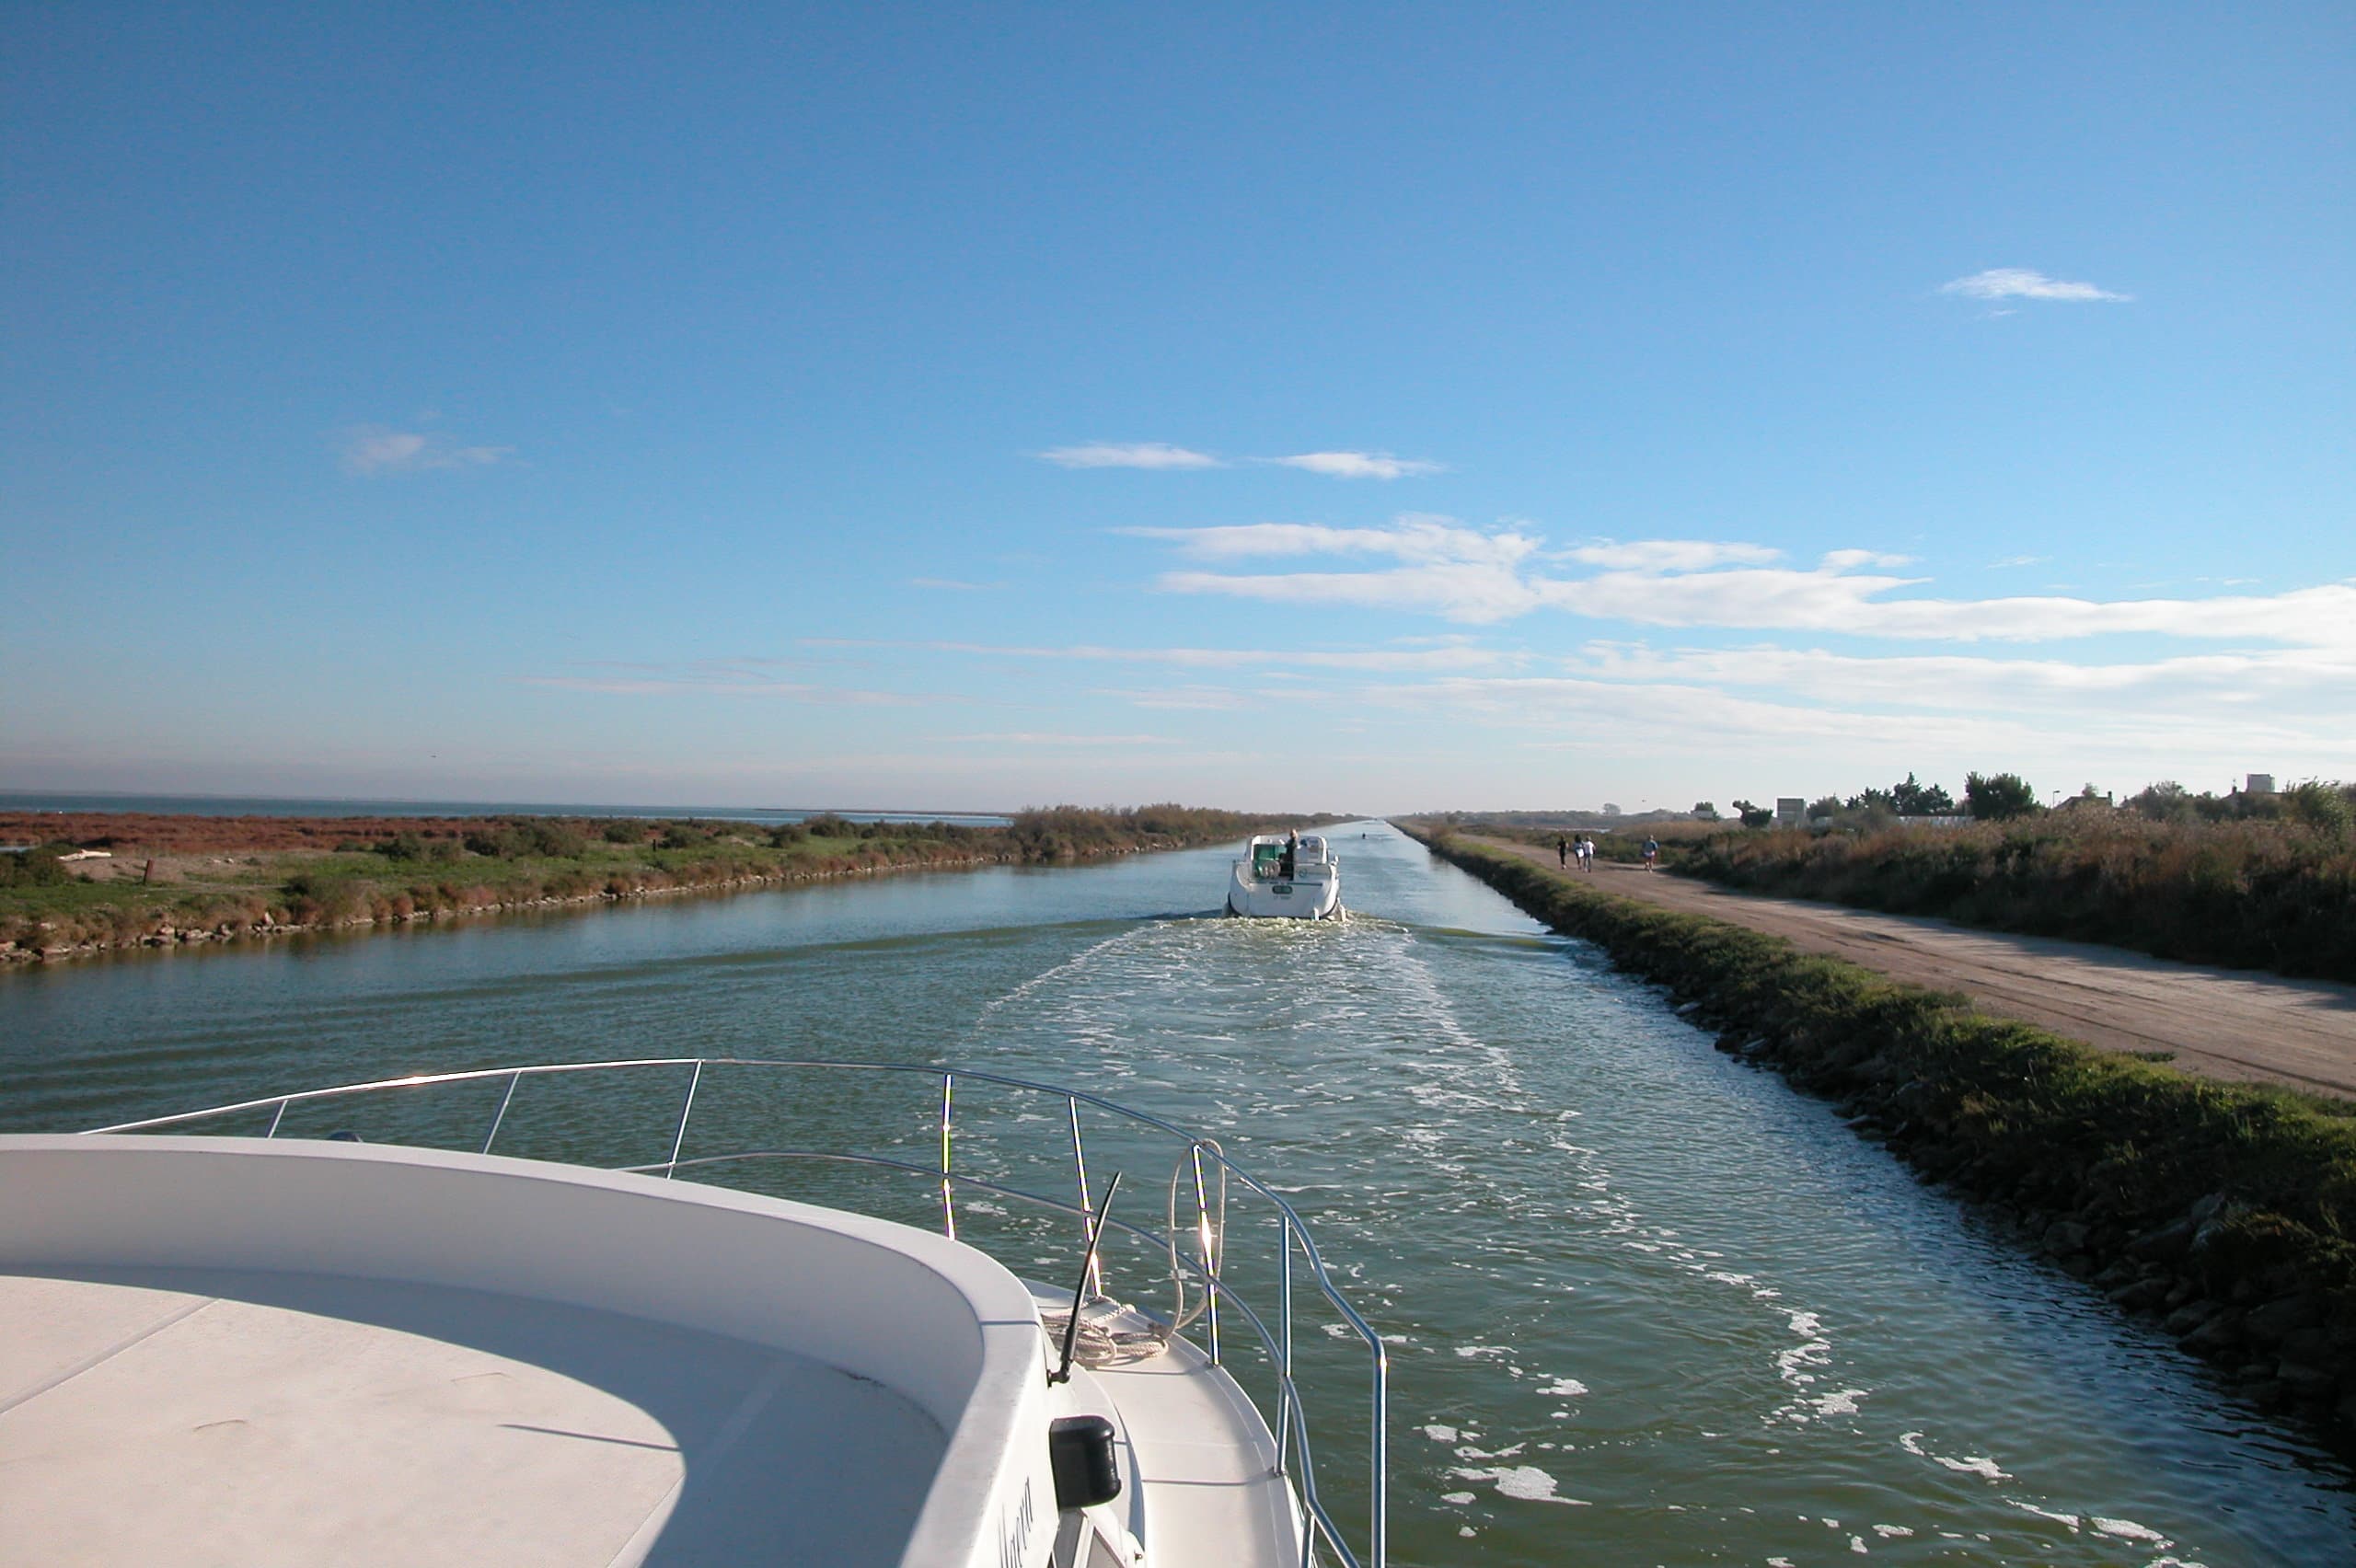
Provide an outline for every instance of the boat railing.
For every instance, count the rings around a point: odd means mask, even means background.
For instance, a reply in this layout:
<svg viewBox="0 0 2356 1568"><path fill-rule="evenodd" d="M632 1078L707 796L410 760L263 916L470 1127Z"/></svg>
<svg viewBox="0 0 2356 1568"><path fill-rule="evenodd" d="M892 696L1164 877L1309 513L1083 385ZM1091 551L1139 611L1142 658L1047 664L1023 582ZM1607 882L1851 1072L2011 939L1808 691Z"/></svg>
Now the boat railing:
<svg viewBox="0 0 2356 1568"><path fill-rule="evenodd" d="M265 1137L277 1137L293 1107L465 1082L501 1085L479 1152L492 1153L525 1079L637 1070L678 1069L687 1078L664 1159L612 1169L672 1178L768 1162L817 1162L885 1170L937 1185L941 1229L957 1239L961 1192L1021 1202L1078 1221L1082 1246L1099 1239L1099 1229L1125 1235L1166 1254L1180 1289L1191 1275L1201 1296L1198 1346L1214 1364L1225 1365L1222 1317L1239 1318L1253 1332L1273 1378L1277 1470L1293 1481L1303 1507L1302 1562L1314 1562L1320 1542L1348 1568L1384 1568L1387 1559L1387 1354L1380 1337L1341 1293L1302 1218L1288 1201L1226 1155L1220 1146L1160 1117L1081 1090L1003 1075L913 1064L727 1057L670 1057L535 1065L403 1077L265 1097L90 1129L103 1135L176 1130L237 1115L270 1115ZM687 1155L698 1096L712 1068L914 1076L938 1084L938 1159L914 1160L837 1149L748 1147ZM1296 1352L1296 1259L1307 1282L1364 1345L1369 1363L1367 1525L1357 1545L1320 1493ZM1069 1144L1071 1198L1034 1192L957 1168L957 1090L979 1084L1060 1101ZM1090 1174L1081 1119L1082 1106L1174 1140L1178 1152L1163 1232L1100 1212ZM1265 1203L1276 1216L1280 1240L1275 1311L1266 1316L1239 1289L1225 1269L1226 1194L1230 1182ZM1092 1259L1089 1290L1103 1294L1102 1257ZM1181 1207L1191 1210L1191 1225L1179 1225Z"/></svg>

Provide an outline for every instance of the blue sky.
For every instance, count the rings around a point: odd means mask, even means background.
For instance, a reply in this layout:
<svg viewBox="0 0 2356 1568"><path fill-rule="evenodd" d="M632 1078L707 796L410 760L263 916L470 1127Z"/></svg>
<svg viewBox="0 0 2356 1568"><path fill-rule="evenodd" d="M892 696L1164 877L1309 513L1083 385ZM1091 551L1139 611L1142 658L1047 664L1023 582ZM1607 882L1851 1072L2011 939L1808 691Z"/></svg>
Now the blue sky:
<svg viewBox="0 0 2356 1568"><path fill-rule="evenodd" d="M2043 790L2356 775L2356 12L2328 5L2252 7L14 7L0 67L0 788L992 808L1062 800L1348 809L1691 804L2015 769Z"/></svg>

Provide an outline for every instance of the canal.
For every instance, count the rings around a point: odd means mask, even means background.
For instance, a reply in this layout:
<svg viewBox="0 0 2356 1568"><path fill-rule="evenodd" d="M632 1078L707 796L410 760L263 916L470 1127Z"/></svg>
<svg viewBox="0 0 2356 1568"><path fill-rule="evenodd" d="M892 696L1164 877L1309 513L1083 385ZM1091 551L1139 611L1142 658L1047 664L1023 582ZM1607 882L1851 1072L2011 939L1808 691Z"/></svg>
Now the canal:
<svg viewBox="0 0 2356 1568"><path fill-rule="evenodd" d="M1214 919L1230 849L1165 854L1078 869L933 874L231 950L147 954L0 974L0 1131L62 1130L332 1082L546 1060L650 1056L797 1057L923 1063L1068 1083L1195 1128L1291 1199L1392 1356L1391 1547L1398 1564L1973 1562L2307 1565L2350 1561L2356 1515L2344 1470L2231 1401L2165 1341L2116 1317L2089 1289L2013 1251L1807 1098L1718 1054L1651 992L1379 823L1337 829L1351 921L1320 927ZM1322 1479L1345 1521L1364 1507L1362 1370L1336 1315L1304 1299ZM733 1114L917 1152L936 1136L937 1102L742 1088ZM1013 1179L1026 1136L1054 1147L1062 1128L1015 1096L960 1100L961 1163ZM1160 1224L1170 1168L1106 1131L1091 1164L1125 1170L1129 1219ZM518 1102L518 1152L571 1152L561 1105ZM1114 1288L1157 1306L1167 1289L1146 1256L1114 1258ZM970 1201L968 1225L1028 1240L1002 1206ZM1241 1257L1257 1222L1240 1202L1230 1225ZM921 1193L889 1199L921 1220Z"/></svg>

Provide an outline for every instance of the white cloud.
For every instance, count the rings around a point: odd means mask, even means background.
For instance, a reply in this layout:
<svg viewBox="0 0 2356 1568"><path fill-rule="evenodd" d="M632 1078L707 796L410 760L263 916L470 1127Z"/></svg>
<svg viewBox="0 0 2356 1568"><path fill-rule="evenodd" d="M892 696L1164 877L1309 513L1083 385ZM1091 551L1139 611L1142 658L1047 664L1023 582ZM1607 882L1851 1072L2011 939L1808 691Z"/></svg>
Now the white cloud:
<svg viewBox="0 0 2356 1568"><path fill-rule="evenodd" d="M439 433L399 431L379 426L362 426L346 430L341 436L341 463L347 473L368 475L482 467L495 465L514 455L513 447L457 444Z"/></svg>
<svg viewBox="0 0 2356 1568"><path fill-rule="evenodd" d="M1385 529L1336 529L1309 525L1255 525L1188 530L1138 530L1199 558L1233 559L1260 555L1387 555L1401 565L1367 571L1271 573L1172 571L1158 580L1164 590L1297 605L1332 605L1432 613L1467 623L1494 623L1544 607L1653 626L1807 631L1909 640L2036 641L2127 633L2324 646L2356 644L2356 584L2332 583L2270 595L2097 600L2059 594L1971 600L1892 597L1928 580L1887 574L1908 558L1865 549L1830 550L1813 570L1730 563L1776 559L1764 546L1669 540L1588 546L1567 553L1634 563L1576 579L1537 571L1541 540L1519 530L1489 535L1443 518L1416 516Z"/></svg>
<svg viewBox="0 0 2356 1568"><path fill-rule="evenodd" d="M1540 540L1511 527L1492 534L1464 526L1453 519L1435 514L1403 513L1386 528L1338 528L1321 525L1278 524L1229 525L1189 529L1144 527L1120 530L1132 536L1169 540L1195 559L1225 559L1264 556L1298 556L1325 554L1375 554L1419 563L1456 561L1511 564L1534 554Z"/></svg>
<svg viewBox="0 0 2356 1568"><path fill-rule="evenodd" d="M806 639L805 647L895 647L952 653L1039 660L1100 662L1166 665L1185 668L1240 668L1288 666L1317 669L1380 672L1426 672L1494 668L1520 662L1519 656L1486 650L1455 639L1426 647L1347 650L1265 650L1175 647L1124 648L1102 645L1034 646L986 644L948 641L884 642Z"/></svg>
<svg viewBox="0 0 2356 1568"><path fill-rule="evenodd" d="M2141 662L2085 664L2046 659L1999 659L1970 655L1901 655L1872 657L1776 647L1655 651L1637 646L1598 644L1572 663L1576 674L1594 678L1760 688L1811 701L1897 709L1963 709L2009 713L2132 707L2142 714L2218 715L2239 709L2262 712L2304 701L2343 711L2356 701L2356 650L2283 649L2185 655Z"/></svg>
<svg viewBox="0 0 2356 1568"><path fill-rule="evenodd" d="M1217 456L1162 443L1104 444L1101 443L1055 448L1037 455L1044 460L1069 469L1123 467L1154 470L1214 468L1226 466Z"/></svg>
<svg viewBox="0 0 2356 1568"><path fill-rule="evenodd" d="M1783 552L1773 548L1742 543L1688 540L1647 540L1624 543L1604 540L1562 551L1563 559L1605 567L1643 571L1695 571L1732 564L1768 565L1782 558Z"/></svg>
<svg viewBox="0 0 2356 1568"><path fill-rule="evenodd" d="M1025 732L950 734L941 738L945 742L955 744L1004 744L1032 745L1093 747L1175 744L1175 738L1150 734L1096 734Z"/></svg>
<svg viewBox="0 0 2356 1568"><path fill-rule="evenodd" d="M2055 280L2033 270L1998 267L1942 284L1941 292L1987 301L2013 298L2063 302L2127 302L2131 295L2110 292L2087 282Z"/></svg>
<svg viewBox="0 0 2356 1568"><path fill-rule="evenodd" d="M1345 451L1329 451L1297 455L1268 459L1272 463L1336 478L1392 480L1404 477L1423 476L1444 471L1444 466L1431 461L1398 458L1389 454Z"/></svg>

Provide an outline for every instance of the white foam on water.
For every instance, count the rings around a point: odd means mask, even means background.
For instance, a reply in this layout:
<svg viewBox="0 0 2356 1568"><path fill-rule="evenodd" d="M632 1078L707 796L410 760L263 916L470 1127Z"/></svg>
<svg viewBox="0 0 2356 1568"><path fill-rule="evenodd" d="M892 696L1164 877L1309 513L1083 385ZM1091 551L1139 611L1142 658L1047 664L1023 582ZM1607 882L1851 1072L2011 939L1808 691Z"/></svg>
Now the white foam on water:
<svg viewBox="0 0 2356 1568"><path fill-rule="evenodd" d="M2023 1500L2007 1498L2006 1502L2024 1512L2064 1526L2073 1534L2080 1533L2081 1522L2077 1516L2050 1511Z"/></svg>
<svg viewBox="0 0 2356 1568"><path fill-rule="evenodd" d="M1455 1505L1464 1505L1473 1503L1476 1499L1476 1493L1470 1492L1453 1492L1441 1494L1440 1502Z"/></svg>
<svg viewBox="0 0 2356 1568"><path fill-rule="evenodd" d="M1852 1535L1849 1539L1849 1550L1854 1554L1867 1554L1869 1551L1861 1536Z"/></svg>
<svg viewBox="0 0 2356 1568"><path fill-rule="evenodd" d="M1871 1527L1874 1533L1886 1539L1900 1539L1911 1537L1915 1532L1911 1528L1889 1524L1877 1524Z"/></svg>
<svg viewBox="0 0 2356 1568"><path fill-rule="evenodd" d="M1520 1501L1538 1502L1572 1506L1589 1506L1586 1501L1557 1495L1557 1479L1533 1465L1485 1470L1459 1469L1450 1472L1462 1479L1492 1481L1500 1494Z"/></svg>
<svg viewBox="0 0 2356 1568"><path fill-rule="evenodd" d="M1922 1444L1923 1434L1919 1431L1900 1434L1900 1444L1905 1451L1916 1457L1926 1458L1948 1470L1960 1473L1976 1474L1992 1482L2013 1479L2009 1473L2003 1470L1992 1457L1972 1457L1958 1459L1930 1452Z"/></svg>
<svg viewBox="0 0 2356 1568"><path fill-rule="evenodd" d="M1459 1435L1455 1427L1444 1424L1434 1424L1423 1426L1420 1431L1430 1440L1440 1443L1452 1444L1458 1440Z"/></svg>
<svg viewBox="0 0 2356 1568"><path fill-rule="evenodd" d="M2160 1532L2130 1520L2090 1516L2088 1522L2097 1533L2118 1539L2144 1542L2161 1548L2174 1544Z"/></svg>
<svg viewBox="0 0 2356 1568"><path fill-rule="evenodd" d="M1528 1445L1524 1442L1494 1451L1485 1451L1471 1447L1461 1447L1455 1449L1456 1457L1471 1460L1476 1460L1516 1457L1524 1451Z"/></svg>
<svg viewBox="0 0 2356 1568"><path fill-rule="evenodd" d="M1547 1386L1534 1390L1539 1396L1569 1398L1581 1396L1589 1392L1588 1386L1574 1378L1556 1378Z"/></svg>
<svg viewBox="0 0 2356 1568"><path fill-rule="evenodd" d="M1458 1357L1472 1358L1501 1358L1507 1354L1507 1347L1477 1344L1455 1346L1454 1353Z"/></svg>

